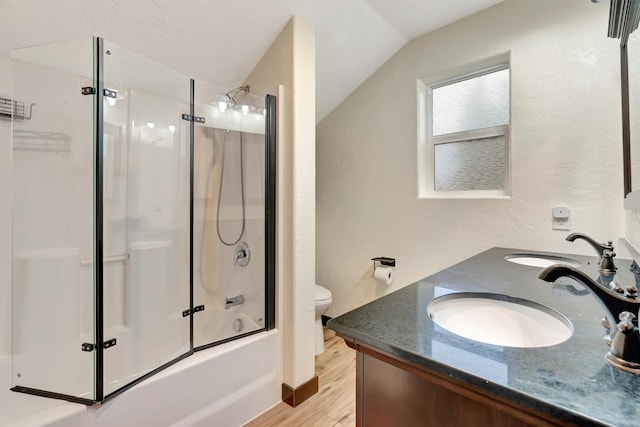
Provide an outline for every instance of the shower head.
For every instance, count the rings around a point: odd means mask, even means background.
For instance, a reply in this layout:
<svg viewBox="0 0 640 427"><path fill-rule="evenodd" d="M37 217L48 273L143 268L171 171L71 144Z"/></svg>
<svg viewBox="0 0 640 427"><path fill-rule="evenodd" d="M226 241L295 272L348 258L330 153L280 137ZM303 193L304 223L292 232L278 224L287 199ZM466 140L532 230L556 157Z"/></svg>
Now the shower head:
<svg viewBox="0 0 640 427"><path fill-rule="evenodd" d="M226 97L237 106L238 103L235 97L238 93L242 92L245 94L249 93L250 89L250 85L244 85L246 86L241 86L237 88L233 89L225 94Z"/></svg>
<svg viewBox="0 0 640 427"><path fill-rule="evenodd" d="M239 109L239 104L236 98L237 94L242 92L242 93L246 94L250 92L250 85L245 85L231 90L223 95L218 95L217 100L213 103L217 103L218 107L221 112L225 112L230 105L234 109ZM245 108L249 108L247 106L243 106L243 113Z"/></svg>

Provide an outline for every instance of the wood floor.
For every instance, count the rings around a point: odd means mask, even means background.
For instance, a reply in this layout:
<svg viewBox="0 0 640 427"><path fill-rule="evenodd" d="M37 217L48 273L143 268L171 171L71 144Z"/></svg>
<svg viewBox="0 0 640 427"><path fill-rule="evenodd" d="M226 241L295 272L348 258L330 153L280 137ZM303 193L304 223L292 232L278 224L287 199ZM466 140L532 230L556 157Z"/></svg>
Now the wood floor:
<svg viewBox="0 0 640 427"><path fill-rule="evenodd" d="M355 426L355 351L346 346L343 339L337 337L333 331L325 329L325 352L315 358L316 372L319 382L319 391L306 401L294 408L282 402L248 423L245 427L351 427Z"/></svg>

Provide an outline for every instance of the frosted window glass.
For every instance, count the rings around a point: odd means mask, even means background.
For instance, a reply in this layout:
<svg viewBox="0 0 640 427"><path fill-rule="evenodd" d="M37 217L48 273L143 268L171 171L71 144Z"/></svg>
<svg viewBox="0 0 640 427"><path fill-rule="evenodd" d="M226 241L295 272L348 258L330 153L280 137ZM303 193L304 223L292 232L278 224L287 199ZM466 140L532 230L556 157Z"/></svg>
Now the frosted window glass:
<svg viewBox="0 0 640 427"><path fill-rule="evenodd" d="M432 120L433 126L432 135L435 136L507 124L509 123L509 68L432 89Z"/></svg>
<svg viewBox="0 0 640 427"><path fill-rule="evenodd" d="M435 191L461 191L484 190L505 190L505 135L495 137L440 144L434 145L435 155Z"/></svg>

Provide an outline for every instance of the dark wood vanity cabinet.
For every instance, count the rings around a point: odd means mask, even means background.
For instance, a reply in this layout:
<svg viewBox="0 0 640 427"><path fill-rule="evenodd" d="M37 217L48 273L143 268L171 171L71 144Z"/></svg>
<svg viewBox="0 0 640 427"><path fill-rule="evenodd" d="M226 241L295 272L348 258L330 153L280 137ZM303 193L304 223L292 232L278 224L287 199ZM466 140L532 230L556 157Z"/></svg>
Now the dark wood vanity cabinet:
<svg viewBox="0 0 640 427"><path fill-rule="evenodd" d="M356 425L370 427L388 427L392 426L411 427L500 427L548 426L574 426L519 405L506 399L493 395L439 373L407 363L393 356L355 342L352 338L342 336L348 345L356 350Z"/></svg>

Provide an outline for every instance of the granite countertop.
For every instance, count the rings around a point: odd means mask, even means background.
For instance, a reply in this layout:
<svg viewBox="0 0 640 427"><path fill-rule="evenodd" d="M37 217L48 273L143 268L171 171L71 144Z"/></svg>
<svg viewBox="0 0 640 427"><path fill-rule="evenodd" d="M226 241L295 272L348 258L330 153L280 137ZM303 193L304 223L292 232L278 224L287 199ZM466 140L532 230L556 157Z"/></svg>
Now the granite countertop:
<svg viewBox="0 0 640 427"><path fill-rule="evenodd" d="M611 367L603 357L609 349L603 341L604 331L601 323L605 311L597 299L575 280L561 277L555 284L536 278L542 269L505 261L505 255L520 253L564 256L579 261L584 272L598 279L597 258L508 248L493 248L462 262L331 320L327 326L343 336L352 338L357 342L391 354L413 364L427 368L559 419L582 426L640 426L640 376ZM563 343L547 347L531 348L504 347L476 342L453 334L435 325L427 313L427 306L434 297L449 293L463 291L491 292L527 299L552 308L566 316L574 326L573 336ZM629 271L631 261L615 259L618 270L615 280L621 285L635 284L636 277Z"/></svg>

